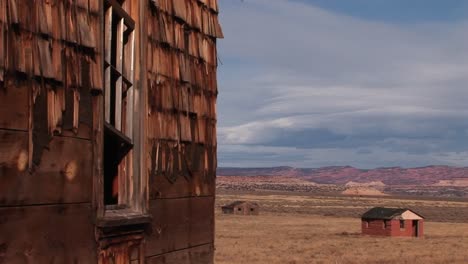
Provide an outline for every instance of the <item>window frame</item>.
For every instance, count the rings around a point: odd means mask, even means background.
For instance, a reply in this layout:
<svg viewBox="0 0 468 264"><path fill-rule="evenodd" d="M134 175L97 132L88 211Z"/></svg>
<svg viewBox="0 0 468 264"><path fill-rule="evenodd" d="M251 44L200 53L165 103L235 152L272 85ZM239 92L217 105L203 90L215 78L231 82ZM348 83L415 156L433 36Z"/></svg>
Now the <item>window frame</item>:
<svg viewBox="0 0 468 264"><path fill-rule="evenodd" d="M400 220L400 230L405 230L406 225L405 220Z"/></svg>
<svg viewBox="0 0 468 264"><path fill-rule="evenodd" d="M134 88L134 46L135 22L125 10L126 0L121 3L114 0L105 0L103 13L104 17L104 75L105 79L104 88L104 98L105 132L110 131L125 142L132 145L126 152L123 158L119 158L120 162L116 169L117 173L111 184L105 176L104 183L105 193L112 183L111 189L117 188L116 204L104 202L106 209L113 209L128 208L130 205L129 188L131 186L132 170L134 161L132 153L134 141L133 136L135 128L133 122L134 98L133 94Z"/></svg>
<svg viewBox="0 0 468 264"><path fill-rule="evenodd" d="M97 101L94 108L98 116L94 123L96 131L94 153L98 157L95 161L94 186L94 202L96 210L96 226L103 227L121 225L147 223L151 219L147 212L147 204L146 193L147 186L143 167L146 163L142 157L144 157L144 148L142 144L144 136L144 118L141 113L145 110L144 97L144 85L135 83L135 77L145 77L140 73L142 69L135 71L135 63L140 54L136 47L139 33L136 22L131 18L144 10L144 5L139 3L129 9L130 1L105 0L100 2L100 8L102 16L100 28L102 34L101 51L102 71L104 75L103 82L103 93ZM127 154L126 158L132 165L128 167L126 176L119 180L119 205L106 205L104 201L104 176L104 146L106 121L109 125L109 113L106 109L109 105L108 95L110 87L110 70L112 41L120 42L117 38L112 38L106 30L112 30L113 13L115 14L122 30L126 27L130 28L127 49L122 45L122 53L121 76L130 77L125 80L121 77L121 82L128 81L130 89L126 91L131 107L126 108L129 112L126 119L127 124L123 130L124 135L130 136L134 148ZM125 59L125 50L129 58ZM131 10L132 14L125 12ZM120 189L123 185L124 189Z"/></svg>
<svg viewBox="0 0 468 264"><path fill-rule="evenodd" d="M389 220L384 220L383 227L383 229L388 229L391 225L391 221Z"/></svg>

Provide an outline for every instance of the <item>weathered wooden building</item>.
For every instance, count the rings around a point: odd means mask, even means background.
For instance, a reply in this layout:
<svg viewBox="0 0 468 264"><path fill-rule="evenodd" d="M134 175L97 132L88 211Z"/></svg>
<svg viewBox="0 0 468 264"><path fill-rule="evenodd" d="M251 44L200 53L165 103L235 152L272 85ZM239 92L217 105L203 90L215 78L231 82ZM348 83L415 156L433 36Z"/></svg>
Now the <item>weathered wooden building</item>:
<svg viewBox="0 0 468 264"><path fill-rule="evenodd" d="M40 263L212 263L214 246L214 204L216 157L216 131L217 63L216 38L222 37L216 0L0 0L0 264Z"/></svg>
<svg viewBox="0 0 468 264"><path fill-rule="evenodd" d="M376 207L371 209L362 215L362 234L366 235L389 236L412 237L423 237L423 230L424 218L420 215L409 209L403 208L390 208Z"/></svg>
<svg viewBox="0 0 468 264"><path fill-rule="evenodd" d="M259 215L260 209L260 208L258 204L254 202L242 201L235 201L231 203L221 207L223 213L226 214L251 215Z"/></svg>

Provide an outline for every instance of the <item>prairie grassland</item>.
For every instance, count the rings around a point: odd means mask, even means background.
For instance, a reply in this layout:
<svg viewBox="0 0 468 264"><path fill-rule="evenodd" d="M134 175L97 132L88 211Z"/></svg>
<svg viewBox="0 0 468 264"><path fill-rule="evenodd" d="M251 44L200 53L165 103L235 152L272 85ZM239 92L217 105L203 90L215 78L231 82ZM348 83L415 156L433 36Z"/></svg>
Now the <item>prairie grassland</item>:
<svg viewBox="0 0 468 264"><path fill-rule="evenodd" d="M217 209L216 216L216 263L242 263L246 264L277 263L468 263L468 222L464 215L460 214L458 219L451 219L460 223L434 222L429 221L425 223L425 239L407 238L392 238L360 236L360 218L340 215L340 210L348 204L350 210L361 211L361 207L357 205L352 205L355 198L338 197L297 197L289 195L256 195L252 193L241 195L231 195L218 194L217 199L217 205L234 199L245 200L250 200L259 202L263 210L260 216L245 216L223 215ZM437 211L438 206L446 206L455 210L464 210L468 208L468 203L462 202L438 201L400 200L393 202L430 207L435 206L431 209L434 215ZM368 207L372 207L376 201L370 200L365 200ZM392 199L381 202L388 206L392 205ZM315 210L313 206L322 206ZM332 216L323 216L322 212L327 214Z"/></svg>
<svg viewBox="0 0 468 264"><path fill-rule="evenodd" d="M397 198L389 196L373 197L363 197L336 195L337 196L324 196L302 193L255 192L227 192L218 190L216 203L218 208L222 205L235 200L247 200L256 202L261 205L263 211L275 213L285 213L308 214L328 216L349 217L358 217L368 209L376 206L391 207L401 207L413 209L424 216L428 221L447 222L468 222L468 199L461 199L441 200L413 198Z"/></svg>

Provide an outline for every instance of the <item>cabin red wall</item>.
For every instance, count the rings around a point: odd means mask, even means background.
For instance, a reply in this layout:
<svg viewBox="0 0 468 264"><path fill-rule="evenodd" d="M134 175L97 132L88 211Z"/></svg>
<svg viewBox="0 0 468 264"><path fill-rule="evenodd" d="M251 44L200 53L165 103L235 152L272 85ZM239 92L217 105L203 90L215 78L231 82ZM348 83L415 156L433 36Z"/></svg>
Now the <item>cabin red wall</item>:
<svg viewBox="0 0 468 264"><path fill-rule="evenodd" d="M384 221L382 220L369 220L367 221L368 225L366 225L366 221L362 221L361 228L362 226L362 234L369 235L386 236L390 236L390 230L389 228L385 229L384 226Z"/></svg>
<svg viewBox="0 0 468 264"><path fill-rule="evenodd" d="M405 228L400 230L400 220L390 220L390 225L386 228L384 228L384 220L369 220L367 226L366 221L363 220L361 224L362 234L366 235L385 236L398 236L413 237L413 220L405 220ZM419 220L419 228L418 237L422 237L424 234L424 224L423 220Z"/></svg>

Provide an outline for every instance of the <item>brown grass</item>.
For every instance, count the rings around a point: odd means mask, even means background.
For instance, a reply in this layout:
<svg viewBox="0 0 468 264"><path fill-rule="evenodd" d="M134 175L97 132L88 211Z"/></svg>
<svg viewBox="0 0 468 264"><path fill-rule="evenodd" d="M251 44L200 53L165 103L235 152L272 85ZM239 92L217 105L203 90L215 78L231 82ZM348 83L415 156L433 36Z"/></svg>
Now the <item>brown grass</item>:
<svg viewBox="0 0 468 264"><path fill-rule="evenodd" d="M360 219L347 217L323 216L302 212L298 213L293 210L273 211L266 210L259 216L245 216L223 215L217 209L216 238L216 263L242 263L246 264L265 263L271 264L276 263L468 263L468 223L447 223L425 222L425 239L403 238L389 238L360 236ZM246 196L229 197L218 195L218 202L227 200L248 198L280 208L285 205L304 202L308 197L283 196L279 195L270 196L250 194ZM329 203L340 201L340 206L345 206L345 201L331 197ZM430 203L436 206L454 204L441 201ZM428 207L425 201L410 201L414 203L419 202ZM328 202L322 201L321 206L326 206Z"/></svg>
<svg viewBox="0 0 468 264"><path fill-rule="evenodd" d="M217 200L217 207L238 199L253 201L258 203L262 206L262 211L277 213L309 214L326 216L349 217L358 217L367 210L372 207L378 206L389 207L404 207L413 209L425 216L427 221L448 222L467 222L468 216L468 200L433 200L410 198L406 197L397 199L391 196L379 197L367 197L335 195L336 196L323 196L311 194L284 192L286 193L256 192L226 192L218 191Z"/></svg>

